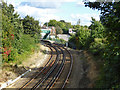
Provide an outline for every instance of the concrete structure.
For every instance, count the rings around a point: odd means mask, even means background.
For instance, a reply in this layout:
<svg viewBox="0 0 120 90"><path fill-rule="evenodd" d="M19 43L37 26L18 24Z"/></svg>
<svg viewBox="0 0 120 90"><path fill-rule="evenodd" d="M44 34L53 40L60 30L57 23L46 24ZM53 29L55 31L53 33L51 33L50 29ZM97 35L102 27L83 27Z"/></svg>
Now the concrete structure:
<svg viewBox="0 0 120 90"><path fill-rule="evenodd" d="M43 38L46 34L51 32L51 29L50 28L46 29L48 28L44 29L41 29L41 38Z"/></svg>
<svg viewBox="0 0 120 90"><path fill-rule="evenodd" d="M55 38L56 32L55 27L43 27L41 30L41 36L42 38L47 34L49 33L50 34L46 37L51 38Z"/></svg>
<svg viewBox="0 0 120 90"><path fill-rule="evenodd" d="M55 35L50 35L50 39L51 37L52 39L55 38Z"/></svg>
<svg viewBox="0 0 120 90"><path fill-rule="evenodd" d="M62 40L68 41L70 36L71 35L65 34L58 34L57 37L58 35L59 39L64 39Z"/></svg>

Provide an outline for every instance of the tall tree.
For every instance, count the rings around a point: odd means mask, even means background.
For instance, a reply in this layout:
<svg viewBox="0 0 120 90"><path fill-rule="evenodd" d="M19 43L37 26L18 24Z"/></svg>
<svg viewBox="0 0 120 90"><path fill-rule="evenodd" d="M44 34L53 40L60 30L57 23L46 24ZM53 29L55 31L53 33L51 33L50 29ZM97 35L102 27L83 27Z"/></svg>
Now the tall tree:
<svg viewBox="0 0 120 90"><path fill-rule="evenodd" d="M85 2L85 6L87 6L93 9L96 9L101 10L101 15L100 19L102 23L106 28L106 32L107 36L111 36L109 38L110 42L112 39L114 42L113 38L115 34L117 36L115 36L117 41L120 41L120 35L117 33L120 33L119 27L120 29L120 21L119 23L120 17L120 9L119 5L120 7L120 2L108 2L105 0L102 1L104 2Z"/></svg>
<svg viewBox="0 0 120 90"><path fill-rule="evenodd" d="M93 17L91 19L93 20L91 21L92 23L89 27L90 30L91 28L91 34L93 38L103 38L104 36L104 28L100 21L96 21Z"/></svg>
<svg viewBox="0 0 120 90"><path fill-rule="evenodd" d="M39 21L35 20L34 19L34 18L27 15L23 20L23 23L24 33L30 35L32 37L37 38L35 39L39 41L40 39L40 30Z"/></svg>
<svg viewBox="0 0 120 90"><path fill-rule="evenodd" d="M106 44L107 46L105 50L104 49L104 53L103 55L105 60L106 60L104 64L103 71L103 73L101 77L101 80L99 80L98 87L113 88L119 88L120 90L120 72L119 74L120 66L120 60L119 62L120 54L120 1L116 2L108 2L108 0L102 0L102 2L85 2L85 6L87 6L93 9L97 9L101 11L101 15L100 19L102 23L105 27L105 32L107 40Z"/></svg>
<svg viewBox="0 0 120 90"><path fill-rule="evenodd" d="M65 20L61 20L59 21L65 23Z"/></svg>
<svg viewBox="0 0 120 90"><path fill-rule="evenodd" d="M63 30L64 35L65 34L69 34L68 33L69 28L73 28L72 27L71 23L67 22L66 22L63 20L58 21L54 20L50 20L48 24L49 26L53 26L58 29L59 27L60 29L61 27L62 31L60 30L61 34L62 32ZM47 23L43 24L46 25L46 24Z"/></svg>
<svg viewBox="0 0 120 90"><path fill-rule="evenodd" d="M48 26L55 26L56 28L57 24L57 21L55 20L50 20L48 24Z"/></svg>

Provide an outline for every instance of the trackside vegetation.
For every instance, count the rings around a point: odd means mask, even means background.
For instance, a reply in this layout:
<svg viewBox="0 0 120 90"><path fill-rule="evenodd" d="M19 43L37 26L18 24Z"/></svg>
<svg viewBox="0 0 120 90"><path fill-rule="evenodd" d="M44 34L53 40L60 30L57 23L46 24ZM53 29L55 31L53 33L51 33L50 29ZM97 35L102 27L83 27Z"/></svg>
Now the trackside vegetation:
<svg viewBox="0 0 120 90"><path fill-rule="evenodd" d="M0 4L2 8L2 47L0 47L2 49L3 63L6 62L6 63L13 62L17 62L22 60L26 58L26 56L30 54L36 50L38 49L37 43L38 44L40 40L40 30L39 21L35 20L34 18L27 15L25 18L21 19L21 18L18 13L16 13L12 4L7 5L5 2L3 2Z"/></svg>
<svg viewBox="0 0 120 90"><path fill-rule="evenodd" d="M85 2L85 6L93 9L97 9L101 11L101 14L100 21L96 21L93 17L91 23L92 23L88 28L84 27L80 27L76 30L76 34L71 36L70 40L69 41L69 45L70 47L74 47L74 45L76 49L85 49L91 52L95 56L101 58L100 73L100 74L97 81L96 82L95 88L104 88L111 89L115 88L120 89L120 2L107 2L107 0L106 1L106 2L103 0L103 2ZM98 58L97 60L99 60Z"/></svg>
<svg viewBox="0 0 120 90"><path fill-rule="evenodd" d="M79 50L83 49L88 51L94 55L97 59L96 58L96 63L98 59L100 63L100 70L99 75L94 87L97 88L112 89L116 88L119 90L120 88L120 1L118 2L106 2L109 1L111 0L101 0L101 2L85 2L85 7L88 7L94 10L96 9L101 11L100 21L95 20L94 17L91 17L91 25L89 26L81 26L80 24L80 20L79 18L78 25L70 25L72 24L63 20L58 21L54 20L51 20L43 25L54 26L56 29L56 34L67 34L71 35L71 36L68 42L69 46L70 47ZM28 15L24 18L21 18L19 14L15 12L14 8L12 4L7 5L5 2L1 2L3 3L0 3L0 7L2 7L2 47L0 47L1 50L2 48L3 63L16 62L18 62L24 59L28 55L35 51L35 50L39 50L39 48L38 43L40 42L41 34L40 36L41 31L41 27L39 25L39 21L36 20ZM65 45L66 41L58 38L53 41L57 41ZM70 34L68 33L70 28L72 28L75 33L74 34Z"/></svg>

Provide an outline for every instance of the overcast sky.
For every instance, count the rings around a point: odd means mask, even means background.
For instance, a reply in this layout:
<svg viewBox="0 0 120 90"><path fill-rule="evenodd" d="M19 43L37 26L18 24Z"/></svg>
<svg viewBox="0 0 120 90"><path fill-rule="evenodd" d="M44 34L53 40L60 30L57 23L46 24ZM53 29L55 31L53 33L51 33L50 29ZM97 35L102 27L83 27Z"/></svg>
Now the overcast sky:
<svg viewBox="0 0 120 90"><path fill-rule="evenodd" d="M9 3L10 5L10 3L14 5L15 9L15 11L19 13L22 18L26 16L27 15L33 16L37 21L38 19L40 23L44 23L50 21L48 20L54 19L58 21L61 20L65 20L67 22L71 22L73 24L77 24L78 19L82 20L81 21L81 25L88 25L88 27L91 23L90 20L91 22L91 17L93 17L97 20L99 20L99 18L100 12L97 10L93 10L88 7L85 7L84 3L82 1L84 0L7 0L8 5ZM90 0L93 1L95 0ZM7 1L5 0L3 0L5 1Z"/></svg>

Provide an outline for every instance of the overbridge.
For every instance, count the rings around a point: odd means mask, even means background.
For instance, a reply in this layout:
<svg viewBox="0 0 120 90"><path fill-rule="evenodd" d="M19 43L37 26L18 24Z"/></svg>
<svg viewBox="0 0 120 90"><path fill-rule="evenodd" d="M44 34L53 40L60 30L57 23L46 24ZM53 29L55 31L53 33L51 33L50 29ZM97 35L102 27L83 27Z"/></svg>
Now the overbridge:
<svg viewBox="0 0 120 90"><path fill-rule="evenodd" d="M49 35L51 31L51 29L41 29L41 32L42 38L46 39Z"/></svg>

